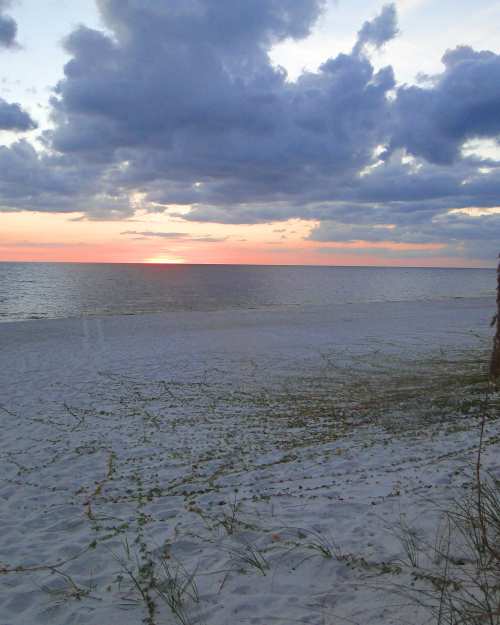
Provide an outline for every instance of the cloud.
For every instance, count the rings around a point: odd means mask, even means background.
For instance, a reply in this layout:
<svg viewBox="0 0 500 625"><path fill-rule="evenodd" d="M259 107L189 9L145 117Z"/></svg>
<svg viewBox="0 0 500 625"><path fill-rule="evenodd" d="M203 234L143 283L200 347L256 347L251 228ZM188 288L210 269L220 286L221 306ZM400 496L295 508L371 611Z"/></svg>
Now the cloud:
<svg viewBox="0 0 500 625"><path fill-rule="evenodd" d="M17 131L21 132L35 129L37 127L35 122L31 118L20 106L19 104L11 104L0 98L0 130Z"/></svg>
<svg viewBox="0 0 500 625"><path fill-rule="evenodd" d="M152 231L125 231L120 233L123 235L134 235L142 240L150 238L160 238L172 240L180 240L192 242L215 243L226 241L228 237L213 237L208 235L204 236L194 236L188 233Z"/></svg>
<svg viewBox="0 0 500 625"><path fill-rule="evenodd" d="M323 255L333 255L333 256L350 254L358 256L377 256L385 258L424 258L430 256L441 255L441 250L431 249L402 249L398 248L366 247L360 248L334 247L317 248L315 251Z"/></svg>
<svg viewBox="0 0 500 625"><path fill-rule="evenodd" d="M358 38L354 50L357 53L361 53L367 45L372 45L377 49L381 48L384 44L396 37L398 33L396 5L392 4L384 6L380 14L371 21L366 21L358 34Z"/></svg>
<svg viewBox="0 0 500 625"><path fill-rule="evenodd" d="M173 232L164 232L144 231L138 232L140 231L125 231L120 233L123 235L134 235L139 236L145 238L150 237L154 237L170 239L180 239L184 238L189 235L185 233Z"/></svg>
<svg viewBox="0 0 500 625"><path fill-rule="evenodd" d="M14 19L5 13L5 9L9 8L10 4L10 0L0 0L0 48L16 48L18 44L16 43L17 29L17 24Z"/></svg>
<svg viewBox="0 0 500 625"><path fill-rule="evenodd" d="M227 237L223 237L201 236L196 236L194 237L190 237L189 241L193 242L210 243L218 243L223 242L227 240Z"/></svg>
<svg viewBox="0 0 500 625"><path fill-rule="evenodd" d="M306 73L295 83L287 82L285 72L272 66L268 53L272 44L286 37L306 36L323 8L320 0L263 0L239 3L202 0L195 2L115 2L103 0L98 4L112 36L81 26L67 38L65 46L72 59L65 65L65 78L57 85L52 103L53 130L44 133L45 146L68 163L68 176L73 178L73 170L81 167L83 183L76 191L78 208L82 191L90 187L92 171L94 187L115 190L119 198L134 190L146 194L146 206L157 211L172 205L197 205L199 216L211 206L228 207L288 201L324 178L351 175L371 162L374 147L385 140L387 129L382 121L390 115L386 94L395 85L391 69L376 71L363 55L342 55L327 61L317 73ZM89 192L86 213L101 216L104 211L95 207L96 193ZM23 208L37 210L40 201L17 202ZM43 158L35 165L53 167L54 162Z"/></svg>
<svg viewBox="0 0 500 625"><path fill-rule="evenodd" d="M147 187L151 201L163 204L190 204L209 192L218 201L248 201L249 188L267 197L273 188L299 186L309 170L330 170L333 174L356 170L370 161L373 146L383 139L384 131L379 122L387 113L386 92L395 85L390 70L376 73L367 59L343 55L326 62L317 74L304 74L296 84L287 83L283 70L273 68L267 53L272 43L288 36L306 36L323 3L313 0L262 0L242 3L205 1L168 3L150 2L145 9L143 3L101 1L100 6L108 27L114 30L115 40L88 28L79 28L65 41L72 58L65 68L65 79L58 84L53 102L56 129L45 138L58 151L113 163L121 159L128 163L116 180L122 185Z"/></svg>
<svg viewBox="0 0 500 625"><path fill-rule="evenodd" d="M371 243L389 243L421 245L435 244L444 246L439 251L439 255L468 255L475 258L494 259L498 252L498 234L500 230L500 212L485 213L480 217L465 213L455 212L424 220L419 223L402 220L398 223L370 225L349 224L333 221L324 221L311 232L309 239L314 241L338 243L352 243L360 241ZM429 250L422 250L422 254L431 254L436 252L429 248ZM378 252L384 254L383 249Z"/></svg>
<svg viewBox="0 0 500 625"><path fill-rule="evenodd" d="M124 219L134 214L139 196L141 209L163 211L186 221L247 224L304 219L322 223L312 234L313 240L337 240L445 242L450 253L490 254L489 231L499 223L488 215L458 218L449 210L473 207L493 208L500 204L500 161L464 155L465 143L476 138L498 141L500 134L500 55L459 46L443 55L443 71L423 86L398 85L391 66L376 70L369 54L398 35L396 8L391 3L360 29L353 51L326 60L316 72L305 71L292 83L283 69L272 66L269 54L275 42L306 37L323 10L323 0L140 0L97 0L107 32L80 26L67 37L64 44L70 57L51 100L51 129L42 133L43 152L24 140L0 149L0 210L27 210L84 213L88 219ZM176 238L176 233L126 232L143 237ZM17 129L30 125L25 117Z"/></svg>
<svg viewBox="0 0 500 625"><path fill-rule="evenodd" d="M498 137L500 133L500 55L487 51L476 52L470 47L460 46L455 49L447 51L442 60L445 68L443 72L434 78L432 87L403 86L399 89L394 107L395 123L390 148L402 147L415 156L421 157L432 163L450 165L460 159L462 146L468 139L475 138Z"/></svg>
<svg viewBox="0 0 500 625"><path fill-rule="evenodd" d="M101 168L100 163L92 163L61 154L41 154L24 138L8 146L0 146L0 211L17 211L21 209L42 212L64 213L81 212L91 216L95 219L123 219L135 213L129 197L105 178L99 178Z"/></svg>

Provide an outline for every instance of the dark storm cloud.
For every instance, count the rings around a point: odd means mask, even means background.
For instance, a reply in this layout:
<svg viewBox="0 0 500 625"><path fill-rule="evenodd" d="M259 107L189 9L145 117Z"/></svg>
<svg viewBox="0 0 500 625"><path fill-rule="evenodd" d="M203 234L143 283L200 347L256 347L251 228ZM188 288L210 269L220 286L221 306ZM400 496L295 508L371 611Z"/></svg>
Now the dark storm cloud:
<svg viewBox="0 0 500 625"><path fill-rule="evenodd" d="M376 48L380 48L386 43L392 39L398 34L397 17L396 8L394 4L384 6L379 16L372 20L365 22L358 34L358 39L354 51L361 52L366 45L372 45Z"/></svg>
<svg viewBox="0 0 500 625"><path fill-rule="evenodd" d="M498 241L498 234L500 230L500 213L484 215L480 218L463 213L455 212L420 225L418 229L412 228L413 224L367 225L356 225L325 221L313 230L309 239L326 242L352 242L361 240L372 242L381 242L389 240L398 243L438 243L443 240L459 242L465 240Z"/></svg>
<svg viewBox="0 0 500 625"><path fill-rule="evenodd" d="M209 43L213 46L225 49L228 56L233 56L234 48L255 48L256 41L267 49L274 42L288 37L301 38L306 36L324 4L324 0L239 0L171 0L167 3L159 0L96 0L102 15L108 27L116 33L119 39L123 39L139 35L141 46L153 25L164 41L188 42L191 46L192 41Z"/></svg>
<svg viewBox="0 0 500 625"><path fill-rule="evenodd" d="M81 212L90 214L96 219L115 219L127 217L135 212L130 205L129 198L118 189L108 185L105 179L99 179L100 168L98 164L85 163L70 156L58 155L40 155L28 141L20 140L8 147L0 145L0 205L2 211L15 211L20 209L47 212Z"/></svg>
<svg viewBox="0 0 500 625"><path fill-rule="evenodd" d="M268 52L277 41L307 36L321 12L323 0L97 0L107 33L80 26L65 39L65 46L70 58L52 99L53 128L42 135L47 151L40 155L25 141L0 150L0 202L3 210L81 211L93 219L124 218L133 214L129 193L140 192L149 211L167 211L185 220L242 224L302 218L324 222L312 237L325 237L333 224L342 224L341 236L380 241L429 241L447 241L456 249L466 250L465 242L475 240L498 222L485 216L459 222L448 214L450 209L473 207L491 208L500 203L500 162L463 156L462 148L469 139L498 139L500 132L500 55L460 47L444 54L444 71L425 86L397 86L391 67L375 70L368 54L394 38L398 32L395 6L389 5L360 29L353 51L326 60L316 72L303 72L295 82L288 81L285 70L272 66Z"/></svg>
<svg viewBox="0 0 500 625"><path fill-rule="evenodd" d="M388 116L386 93L395 85L391 69L375 73L367 58L344 54L326 62L318 73L304 74L296 84L287 83L284 71L272 67L267 51L272 43L289 36L306 36L323 3L316 0L203 1L189 2L149 2L146 9L143 2L102 0L99 5L109 28L113 29L116 40L86 28L79 28L66 40L66 48L73 57L65 69L65 79L59 83L53 103L56 130L45 137L56 150L110 163L123 159L127 163L116 183L150 189L149 200L162 204L191 204L210 195L213 202L249 202L282 190L285 196L303 187L303 179L323 172L332 175L355 171L370 161L373 147L385 138L384 117Z"/></svg>
<svg viewBox="0 0 500 625"><path fill-rule="evenodd" d="M475 52L472 48L463 46L447 52L442 59L445 66L444 72L435 78L433 86L427 89L415 86L403 87L399 89L394 109L395 123L391 145L395 147L404 147L413 155L425 158L429 162L440 164L450 164L460 159L461 147L467 139L499 137L500 131L500 56L488 51Z"/></svg>
<svg viewBox="0 0 500 625"><path fill-rule="evenodd" d="M281 221L291 218L320 219L335 219L341 216L343 220L364 221L396 220L403 218L416 222L452 208L464 208L472 206L489 208L498 206L500 194L500 168L494 168L486 173L480 173L475 166L465 160L452 168L419 163L417 169L413 163L401 162L401 155L394 155L387 161L381 163L364 176L348 177L332 179L326 176L311 187L305 184L300 193L286 197L276 194L273 201L238 205L208 204L198 203L185 218L197 221L209 221L217 223L262 223L270 221Z"/></svg>
<svg viewBox="0 0 500 625"><path fill-rule="evenodd" d="M17 35L17 24L14 19L4 12L11 4L9 0L0 0L0 48L13 48L17 47L16 37Z"/></svg>
<svg viewBox="0 0 500 625"><path fill-rule="evenodd" d="M100 166L99 184L105 183L121 190L136 189L146 192L153 209L162 210L166 205L213 204L222 206L287 201L323 178L351 175L371 161L373 148L386 138L389 110L386 93L395 86L391 69L375 72L369 60L361 55L341 55L326 62L318 73L305 73L297 83L289 83L283 70L272 67L268 54L269 46L283 38L306 36L324 4L319 0L199 1L166 3L103 0L99 4L104 18L114 37L81 26L68 37L65 45L72 58L65 68L65 78L58 84L52 104L55 129L43 136L48 147L88 168L88 162ZM89 214L93 212L93 197L89 197Z"/></svg>
<svg viewBox="0 0 500 625"><path fill-rule="evenodd" d="M419 249L414 249L406 250L402 253L401 249L393 248L370 247L356 248L337 247L333 246L332 247L318 248L317 252L322 255L330 255L334 256L341 255L372 256L376 256L384 258L401 258L402 256L406 259L419 258L423 258L440 253L435 250Z"/></svg>
<svg viewBox="0 0 500 625"><path fill-rule="evenodd" d="M0 98L0 130L19 131L28 131L36 128L36 124L26 112L16 103L12 104L5 101L4 99Z"/></svg>
<svg viewBox="0 0 500 625"><path fill-rule="evenodd" d="M324 221L313 230L309 238L315 241L338 243L361 241L372 243L392 242L410 244L445 244L445 249L438 251L440 255L455 255L459 252L470 257L492 259L498 254L498 245L500 229L500 213L492 213L474 216L460 211L429 218L418 224L402 219L398 224L376 225L362 225L329 221ZM419 251L422 254L435 255L433 249ZM383 254L383 249L377 253Z"/></svg>
<svg viewBox="0 0 500 625"><path fill-rule="evenodd" d="M273 43L287 37L305 37L324 3L319 0L184 0L142 2L131 0L101 0L99 4L104 20L115 36L115 41L97 31L81 27L66 39L66 49L73 57L65 69L66 78L57 87L57 97L54 101L55 117L61 124L51 138L57 148L66 151L90 151L123 148L161 148L163 159L178 160L186 150L206 162L206 155L200 152L204 141L221 135L229 139L232 132L259 136L273 128L280 92L284 84L283 72L271 68L267 51ZM197 133L201 133L200 146L196 146ZM133 154L143 165L141 154ZM142 179L147 173L137 172ZM85 124L80 130L77 123Z"/></svg>

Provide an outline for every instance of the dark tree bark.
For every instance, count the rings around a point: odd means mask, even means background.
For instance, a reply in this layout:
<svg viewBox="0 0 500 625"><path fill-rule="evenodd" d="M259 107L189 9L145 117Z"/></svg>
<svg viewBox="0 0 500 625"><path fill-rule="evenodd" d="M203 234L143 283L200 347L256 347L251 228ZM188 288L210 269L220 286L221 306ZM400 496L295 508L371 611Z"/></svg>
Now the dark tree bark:
<svg viewBox="0 0 500 625"><path fill-rule="evenodd" d="M493 321L492 324L496 326L496 333L495 335L493 349L490 366L490 375L493 380L500 380L500 254L499 256L499 263L497 271L497 312Z"/></svg>

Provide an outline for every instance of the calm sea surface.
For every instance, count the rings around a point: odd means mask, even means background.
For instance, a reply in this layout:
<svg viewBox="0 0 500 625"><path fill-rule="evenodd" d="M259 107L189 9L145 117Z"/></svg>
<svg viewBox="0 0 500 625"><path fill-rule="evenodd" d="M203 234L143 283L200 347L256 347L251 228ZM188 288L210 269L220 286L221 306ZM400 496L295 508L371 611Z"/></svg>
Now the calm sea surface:
<svg viewBox="0 0 500 625"><path fill-rule="evenodd" d="M494 295L495 271L482 269L361 268L347 267L303 267L192 265L123 265L26 263L0 263L0 321L116 314L137 314L163 311L245 309L382 301L427 300L454 298L473 298Z"/></svg>

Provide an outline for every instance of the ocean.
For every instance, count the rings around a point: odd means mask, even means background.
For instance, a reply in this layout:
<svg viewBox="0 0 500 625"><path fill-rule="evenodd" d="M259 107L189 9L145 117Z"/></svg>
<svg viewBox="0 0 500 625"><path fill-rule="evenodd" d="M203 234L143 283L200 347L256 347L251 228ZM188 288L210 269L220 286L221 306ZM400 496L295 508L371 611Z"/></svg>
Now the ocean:
<svg viewBox="0 0 500 625"><path fill-rule="evenodd" d="M279 308L374 302L438 300L444 299L490 297L495 293L495 270L487 269L340 267L205 265L87 264L57 263L0 263L0 321L115 315L132 315L173 311L200 311Z"/></svg>

